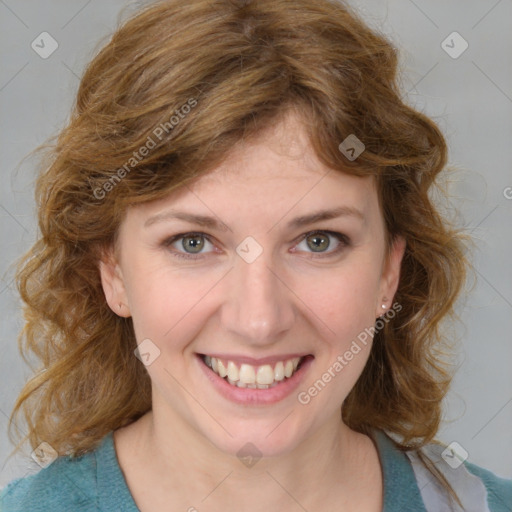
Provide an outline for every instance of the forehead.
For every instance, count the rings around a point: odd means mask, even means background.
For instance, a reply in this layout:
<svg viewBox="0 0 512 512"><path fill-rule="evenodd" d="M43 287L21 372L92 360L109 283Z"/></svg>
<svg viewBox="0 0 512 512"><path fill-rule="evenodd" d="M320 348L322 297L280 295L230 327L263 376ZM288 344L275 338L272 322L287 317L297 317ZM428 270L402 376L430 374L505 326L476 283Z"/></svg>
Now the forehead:
<svg viewBox="0 0 512 512"><path fill-rule="evenodd" d="M236 217L240 219L246 216L258 216L264 223L275 222L275 216L285 216L289 212L299 215L323 208L350 207L361 210L370 217L378 214L378 199L373 178L356 176L326 167L317 157L308 139L302 119L293 112L249 140L240 141L219 166L184 186L174 190L164 199L138 206L137 213L144 217L169 207L179 209L188 208L205 215L214 215L229 222Z"/></svg>

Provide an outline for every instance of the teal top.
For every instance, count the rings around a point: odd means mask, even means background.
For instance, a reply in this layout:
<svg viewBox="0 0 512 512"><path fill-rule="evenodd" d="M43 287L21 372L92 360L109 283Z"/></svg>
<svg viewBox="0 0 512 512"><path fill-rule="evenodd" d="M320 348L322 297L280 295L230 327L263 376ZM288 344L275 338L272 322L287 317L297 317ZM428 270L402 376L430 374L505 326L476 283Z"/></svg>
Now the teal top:
<svg viewBox="0 0 512 512"><path fill-rule="evenodd" d="M113 439L113 432L110 432L96 449L79 457L61 456L48 466L35 474L13 480L0 493L0 511L5 512L86 512L101 511L140 512L133 499L118 462ZM374 436L382 465L384 484L384 503L383 512L425 512L447 510L443 504L443 498L435 497L428 490L435 490L435 484L431 482L423 483L421 474L416 472L414 462L406 453L399 451L391 438L381 431L375 431ZM467 475L456 489L458 495L467 494L470 499L463 510L485 512L487 507L488 512L512 512L512 480L503 479L476 465L466 462L456 469L448 468L448 464L442 460L439 465L445 465L455 476ZM480 486L482 490L482 502L473 494Z"/></svg>

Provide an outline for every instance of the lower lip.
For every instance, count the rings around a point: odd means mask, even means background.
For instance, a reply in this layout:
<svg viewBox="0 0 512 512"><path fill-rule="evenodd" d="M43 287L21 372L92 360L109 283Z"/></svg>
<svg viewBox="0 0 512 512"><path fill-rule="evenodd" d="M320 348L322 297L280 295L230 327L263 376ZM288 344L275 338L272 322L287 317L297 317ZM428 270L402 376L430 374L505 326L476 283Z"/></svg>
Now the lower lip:
<svg viewBox="0 0 512 512"><path fill-rule="evenodd" d="M264 389L242 388L230 384L207 366L200 355L196 354L197 359L202 370L217 391L223 396L229 400L238 404L245 405L267 405L276 403L284 399L293 393L299 386L304 379L306 374L314 359L314 356L307 356L298 370L289 378L287 378L279 384L271 388Z"/></svg>

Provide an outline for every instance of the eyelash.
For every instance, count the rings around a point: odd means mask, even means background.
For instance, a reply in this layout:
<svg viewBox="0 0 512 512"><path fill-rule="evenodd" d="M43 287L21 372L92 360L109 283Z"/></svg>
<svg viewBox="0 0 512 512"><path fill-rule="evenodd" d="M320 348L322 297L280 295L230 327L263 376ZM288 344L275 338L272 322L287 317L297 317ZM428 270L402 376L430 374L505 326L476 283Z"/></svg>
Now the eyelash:
<svg viewBox="0 0 512 512"><path fill-rule="evenodd" d="M338 240L339 244L334 250L327 253L310 253L312 259L330 257L336 255L351 244L350 240L345 234L327 230L314 230L304 234L297 243L297 246L299 244L310 236L315 234L330 235ZM163 244L165 247L169 247L176 241L187 237L200 236L204 237L208 242L212 243L210 237L204 233L200 232L188 232L186 233L181 233L164 240ZM204 257L204 253L193 254L170 250L171 254L175 257L191 260L196 260Z"/></svg>

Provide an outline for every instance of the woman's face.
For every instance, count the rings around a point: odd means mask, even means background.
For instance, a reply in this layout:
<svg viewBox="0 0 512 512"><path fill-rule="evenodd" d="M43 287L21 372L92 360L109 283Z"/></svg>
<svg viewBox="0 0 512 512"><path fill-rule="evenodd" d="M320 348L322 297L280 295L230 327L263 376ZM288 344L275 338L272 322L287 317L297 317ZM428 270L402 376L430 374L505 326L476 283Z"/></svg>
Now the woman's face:
<svg viewBox="0 0 512 512"><path fill-rule="evenodd" d="M132 317L135 333L153 388L153 414L175 428L200 434L224 452L235 454L249 441L264 455L287 453L340 418L340 407L361 373L369 355L371 340L367 333L384 311L381 304L391 307L404 246L399 240L387 256L384 225L373 181L330 170L320 163L309 145L299 120L292 115L252 142L238 146L220 167L159 201L129 209L120 228L116 261L101 265L103 285L109 305L118 314ZM242 375L250 387L235 386L206 366L201 354L220 359L234 381ZM292 359L309 355L288 379ZM257 383L271 381L275 386L257 389Z"/></svg>

